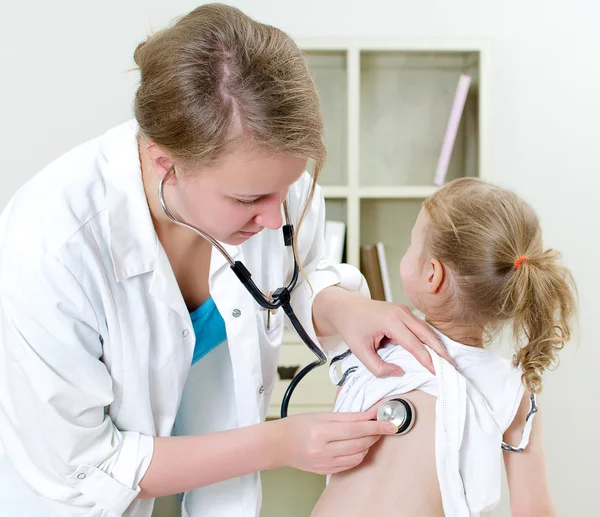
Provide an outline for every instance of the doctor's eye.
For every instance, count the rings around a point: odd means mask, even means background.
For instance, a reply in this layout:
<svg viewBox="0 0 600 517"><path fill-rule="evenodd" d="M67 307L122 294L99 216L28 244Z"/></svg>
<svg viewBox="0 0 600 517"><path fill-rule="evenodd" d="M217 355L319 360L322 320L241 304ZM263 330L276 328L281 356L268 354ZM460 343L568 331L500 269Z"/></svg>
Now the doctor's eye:
<svg viewBox="0 0 600 517"><path fill-rule="evenodd" d="M249 207L257 204L260 198L254 200L248 201L241 200L236 198L233 198L235 202L243 206Z"/></svg>

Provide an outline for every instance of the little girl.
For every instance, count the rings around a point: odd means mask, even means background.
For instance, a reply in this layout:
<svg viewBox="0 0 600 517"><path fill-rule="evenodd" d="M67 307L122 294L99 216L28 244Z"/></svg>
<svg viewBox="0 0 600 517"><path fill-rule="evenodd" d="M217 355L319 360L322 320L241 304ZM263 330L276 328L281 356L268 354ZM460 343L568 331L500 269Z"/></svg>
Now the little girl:
<svg viewBox="0 0 600 517"><path fill-rule="evenodd" d="M335 411L364 411L397 397L410 401L416 410L416 424L406 435L382 437L359 467L333 476L313 512L312 517L389 515L396 517L471 517L494 507L500 499L503 454L508 481L513 516L556 516L549 492L542 448L541 421L535 397L541 390L542 375L571 336L570 319L575 309L575 287L570 272L560 264L558 252L543 249L539 221L531 207L511 192L472 178L463 178L450 183L426 200L411 234L411 243L399 267L405 291L412 305L422 313L447 348L454 366L432 353L436 374L432 375L400 347L389 343L378 351L381 359L401 366L405 373L402 377L375 378L353 355L341 355L341 386L335 406ZM486 336L508 323L512 324L516 354L511 362L483 348ZM337 378L333 360L332 375Z"/></svg>

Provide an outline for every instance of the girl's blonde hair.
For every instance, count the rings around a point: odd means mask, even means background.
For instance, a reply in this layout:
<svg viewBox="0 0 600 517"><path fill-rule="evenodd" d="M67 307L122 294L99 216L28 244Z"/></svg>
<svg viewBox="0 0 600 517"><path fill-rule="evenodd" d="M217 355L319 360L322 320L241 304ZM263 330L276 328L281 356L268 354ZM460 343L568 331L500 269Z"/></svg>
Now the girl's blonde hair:
<svg viewBox="0 0 600 517"><path fill-rule="evenodd" d="M134 58L142 77L136 94L134 108L141 132L189 168L210 165L240 145L313 160L313 181L300 222L305 216L313 196L315 185L326 155L323 143L323 121L317 93L304 56L292 39L279 29L255 21L236 8L221 4L207 4L199 7L181 18L171 27L157 32L136 48Z"/></svg>
<svg viewBox="0 0 600 517"><path fill-rule="evenodd" d="M424 202L424 208L429 219L426 235L425 250L451 270L449 277L457 301L453 314L447 314L453 320L477 325L486 330L511 320L518 346L513 363L523 369L523 382L532 393L540 392L543 372L555 362L557 353L571 337L570 321L575 309L576 288L571 273L560 262L560 255L555 250L543 250L542 234L538 218L532 208L514 193L474 178L461 178L450 183Z"/></svg>

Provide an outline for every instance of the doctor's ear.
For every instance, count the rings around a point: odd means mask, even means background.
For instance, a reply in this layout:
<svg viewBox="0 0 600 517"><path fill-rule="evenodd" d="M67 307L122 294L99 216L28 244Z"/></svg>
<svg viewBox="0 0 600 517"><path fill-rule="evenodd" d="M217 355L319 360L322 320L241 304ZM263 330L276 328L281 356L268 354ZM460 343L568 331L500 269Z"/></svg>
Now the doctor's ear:
<svg viewBox="0 0 600 517"><path fill-rule="evenodd" d="M435 259L431 259L427 266L427 270L426 287L428 294L435 294L439 293L443 285L446 278L446 273L445 269L443 265L439 260Z"/></svg>
<svg viewBox="0 0 600 517"><path fill-rule="evenodd" d="M173 162L169 155L159 147L159 145L153 142L148 142L146 145L147 154L152 164L152 168L158 176L159 181L170 171L173 166Z"/></svg>

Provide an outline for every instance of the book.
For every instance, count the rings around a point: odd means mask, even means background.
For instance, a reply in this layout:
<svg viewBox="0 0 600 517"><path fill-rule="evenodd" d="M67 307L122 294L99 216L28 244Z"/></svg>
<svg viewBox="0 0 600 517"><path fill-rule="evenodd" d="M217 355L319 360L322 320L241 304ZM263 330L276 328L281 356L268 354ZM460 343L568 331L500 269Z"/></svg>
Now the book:
<svg viewBox="0 0 600 517"><path fill-rule="evenodd" d="M437 186L441 186L444 184L455 141L471 81L471 77L465 74L461 74L458 83L441 150L433 182Z"/></svg>
<svg viewBox="0 0 600 517"><path fill-rule="evenodd" d="M346 225L343 221L326 220L325 225L325 243L326 247L325 252L326 256L333 258L337 263L341 263L343 258L344 253L345 241Z"/></svg>
<svg viewBox="0 0 600 517"><path fill-rule="evenodd" d="M383 287L385 301L392 302L392 296L391 285L385 252L384 243L379 241L376 246L380 269Z"/></svg>
<svg viewBox="0 0 600 517"><path fill-rule="evenodd" d="M377 248L375 245L364 245L360 247L360 269L367 282L371 296L371 299L385 301L385 296Z"/></svg>

